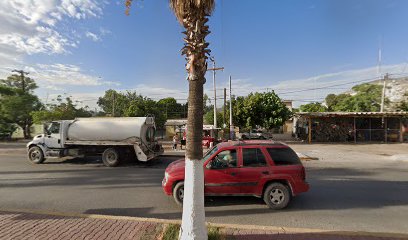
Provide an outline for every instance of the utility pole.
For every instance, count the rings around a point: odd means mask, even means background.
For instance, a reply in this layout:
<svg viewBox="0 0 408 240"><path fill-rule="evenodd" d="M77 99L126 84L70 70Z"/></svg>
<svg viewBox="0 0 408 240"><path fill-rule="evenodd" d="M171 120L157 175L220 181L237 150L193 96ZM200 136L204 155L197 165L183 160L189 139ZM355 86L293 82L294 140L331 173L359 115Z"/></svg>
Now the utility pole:
<svg viewBox="0 0 408 240"><path fill-rule="evenodd" d="M223 116L224 118L224 122L223 120L224 124L224 128L225 128L226 122L226 90L228 89L224 88L224 109L223 107L224 111Z"/></svg>
<svg viewBox="0 0 408 240"><path fill-rule="evenodd" d="M220 70L224 70L224 67L216 67L215 59L212 57L210 57L210 59L213 63L213 68L210 68L206 70L209 71L213 71L213 82L214 100L214 128L217 128L217 117L216 110L217 112L216 101L216 80L215 82L216 75L216 71Z"/></svg>
<svg viewBox="0 0 408 240"><path fill-rule="evenodd" d="M232 83L231 76L230 74L229 81L229 89L230 93L229 97L230 103L230 139L233 140L235 139L234 128L232 118L232 89L231 87Z"/></svg>
<svg viewBox="0 0 408 240"><path fill-rule="evenodd" d="M25 92L26 88L25 83L25 75L24 77L25 73L27 76L29 73L30 72L26 72L22 70L18 70L14 69L14 70L11 71L14 72L15 72L20 74L22 87L23 92Z"/></svg>
<svg viewBox="0 0 408 240"><path fill-rule="evenodd" d="M386 85L386 81L387 81L389 76L387 72L384 76L383 81L382 97L381 98L381 107L380 112L384 112L384 107L385 95Z"/></svg>

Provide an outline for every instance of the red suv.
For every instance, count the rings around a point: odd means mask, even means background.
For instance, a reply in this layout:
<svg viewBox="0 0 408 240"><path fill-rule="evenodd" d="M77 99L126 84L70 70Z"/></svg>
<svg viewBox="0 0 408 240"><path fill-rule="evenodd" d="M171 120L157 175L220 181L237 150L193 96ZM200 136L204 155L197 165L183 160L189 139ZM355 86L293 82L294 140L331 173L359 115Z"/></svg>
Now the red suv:
<svg viewBox="0 0 408 240"><path fill-rule="evenodd" d="M281 209L286 207L292 197L309 190L309 185L305 180L306 176L304 168L296 153L288 146L279 142L269 141L251 140L249 141L234 141L221 143L215 146L206 153L203 159L205 188L204 189L206 196L240 196L247 195L251 196L262 197L267 205L272 209ZM185 164L184 159L171 163L166 169L162 185L165 193L173 196L177 204L181 205L183 200L184 192Z"/></svg>

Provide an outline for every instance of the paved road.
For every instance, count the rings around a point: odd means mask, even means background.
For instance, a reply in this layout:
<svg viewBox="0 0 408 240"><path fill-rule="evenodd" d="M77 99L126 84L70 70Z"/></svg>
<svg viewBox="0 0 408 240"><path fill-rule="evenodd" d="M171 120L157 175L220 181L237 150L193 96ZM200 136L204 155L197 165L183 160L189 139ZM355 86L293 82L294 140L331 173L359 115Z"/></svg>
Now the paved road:
<svg viewBox="0 0 408 240"><path fill-rule="evenodd" d="M211 222L261 225L355 231L364 231L408 233L408 162L398 161L384 161L360 162L355 158L348 161L311 161L305 163L308 180L311 184L311 191L295 198L287 210L270 211L262 201L256 198L219 197L206 199L206 219ZM181 209L175 205L172 199L163 194L161 186L164 170L168 163L178 158L174 157L162 157L146 164L130 164L116 168L105 168L98 158L54 160L41 165L31 165L25 158L24 151L11 148L7 151L0 151L0 208L13 208L45 210L82 213L90 213L173 219L181 219ZM345 158L348 153L344 151Z"/></svg>

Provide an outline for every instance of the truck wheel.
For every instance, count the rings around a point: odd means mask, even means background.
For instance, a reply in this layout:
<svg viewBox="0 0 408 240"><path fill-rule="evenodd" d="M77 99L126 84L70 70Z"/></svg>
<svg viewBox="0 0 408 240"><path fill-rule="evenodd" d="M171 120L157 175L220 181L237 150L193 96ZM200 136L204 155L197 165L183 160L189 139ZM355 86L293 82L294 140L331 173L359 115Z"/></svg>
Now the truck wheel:
<svg viewBox="0 0 408 240"><path fill-rule="evenodd" d="M177 205L181 206L183 205L184 191L184 182L179 182L174 186L173 191L173 196L175 201Z"/></svg>
<svg viewBox="0 0 408 240"><path fill-rule="evenodd" d="M287 186L284 185L280 183L271 183L265 190L263 198L265 202L269 207L270 208L276 210L285 208L288 204L290 200L291 196L290 192Z"/></svg>
<svg viewBox="0 0 408 240"><path fill-rule="evenodd" d="M119 154L117 150L113 148L107 148L103 153L102 155L102 159L105 166L112 167L114 167L118 165L119 163Z"/></svg>
<svg viewBox="0 0 408 240"><path fill-rule="evenodd" d="M35 146L30 148L29 147L28 153L28 157L29 161L35 164L40 164L44 162L45 160L44 154L40 147Z"/></svg>

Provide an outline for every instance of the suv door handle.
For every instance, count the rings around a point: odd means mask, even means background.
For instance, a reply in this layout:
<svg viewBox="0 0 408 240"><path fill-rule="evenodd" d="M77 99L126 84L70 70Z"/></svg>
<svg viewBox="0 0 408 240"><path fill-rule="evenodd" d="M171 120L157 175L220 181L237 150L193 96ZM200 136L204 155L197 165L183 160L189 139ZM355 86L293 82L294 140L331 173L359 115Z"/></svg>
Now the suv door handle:
<svg viewBox="0 0 408 240"><path fill-rule="evenodd" d="M231 173L232 176L236 176L238 174L234 172Z"/></svg>
<svg viewBox="0 0 408 240"><path fill-rule="evenodd" d="M263 171L262 174L267 175L269 175L269 172L267 171Z"/></svg>

